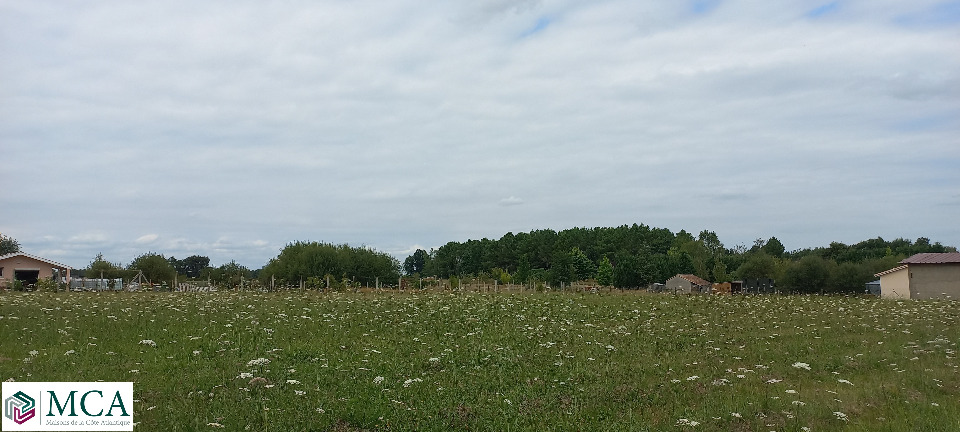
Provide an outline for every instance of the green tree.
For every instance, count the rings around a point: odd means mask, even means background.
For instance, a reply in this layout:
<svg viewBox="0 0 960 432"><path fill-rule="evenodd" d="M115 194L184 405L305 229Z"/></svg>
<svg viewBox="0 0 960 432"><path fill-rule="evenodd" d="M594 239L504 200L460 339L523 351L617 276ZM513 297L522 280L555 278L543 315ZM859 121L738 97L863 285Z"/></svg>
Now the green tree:
<svg viewBox="0 0 960 432"><path fill-rule="evenodd" d="M107 279L128 278L130 273L119 264L111 263L103 258L103 253L98 253L94 260L90 262L84 271L85 278L102 278Z"/></svg>
<svg viewBox="0 0 960 432"><path fill-rule="evenodd" d="M578 247L573 247L570 252L572 264L574 272L574 278L577 280L586 280L595 277L597 269L593 261L589 259L585 253Z"/></svg>
<svg viewBox="0 0 960 432"><path fill-rule="evenodd" d="M781 242L775 237L771 237L760 249L762 252L766 253L771 256L777 258L781 258L785 252L785 248Z"/></svg>
<svg viewBox="0 0 960 432"><path fill-rule="evenodd" d="M176 272L169 262L163 255L149 252L136 258L128 267L129 270L137 271L141 271L148 281L156 284L165 282L171 285Z"/></svg>
<svg viewBox="0 0 960 432"><path fill-rule="evenodd" d="M817 255L809 255L792 264L786 269L784 277L786 286L796 292L803 293L813 293L826 292L828 289L828 282L831 276L832 268L836 264L831 260L829 261Z"/></svg>
<svg viewBox="0 0 960 432"><path fill-rule="evenodd" d="M422 274L426 265L426 262L429 257L426 251L418 248L412 255L406 258L403 265L404 271L407 275Z"/></svg>
<svg viewBox="0 0 960 432"><path fill-rule="evenodd" d="M775 278L777 264L775 259L771 256L765 253L751 253L743 264L735 272L737 277L741 279L752 279Z"/></svg>
<svg viewBox="0 0 960 432"><path fill-rule="evenodd" d="M175 269L178 274L193 278L199 278L204 269L208 268L210 260L209 257L196 255L193 255L181 260L172 257L168 260Z"/></svg>
<svg viewBox="0 0 960 432"><path fill-rule="evenodd" d="M612 264L607 256L604 256L601 261L598 267L597 272L597 283L602 286L610 286L613 282L613 273L614 273Z"/></svg>
<svg viewBox="0 0 960 432"><path fill-rule="evenodd" d="M0 233L0 255L5 255L7 254L21 252L21 247L17 240L13 238Z"/></svg>

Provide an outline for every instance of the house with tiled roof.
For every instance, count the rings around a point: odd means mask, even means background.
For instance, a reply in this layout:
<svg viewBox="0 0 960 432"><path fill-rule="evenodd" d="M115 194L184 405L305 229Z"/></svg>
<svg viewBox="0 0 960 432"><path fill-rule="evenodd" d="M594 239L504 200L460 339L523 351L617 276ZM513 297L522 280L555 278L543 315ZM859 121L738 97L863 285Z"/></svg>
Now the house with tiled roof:
<svg viewBox="0 0 960 432"><path fill-rule="evenodd" d="M920 253L900 261L897 267L876 274L880 279L880 285L881 297L897 299L934 299L945 298L960 299L960 253Z"/></svg>
<svg viewBox="0 0 960 432"><path fill-rule="evenodd" d="M667 280L665 284L666 291L677 293L711 293L712 283L692 274L679 274Z"/></svg>
<svg viewBox="0 0 960 432"><path fill-rule="evenodd" d="M40 257L20 252L16 252L0 256L0 288L8 288L12 285L14 280L19 280L25 285L33 285L40 279L58 278L69 282L71 267Z"/></svg>

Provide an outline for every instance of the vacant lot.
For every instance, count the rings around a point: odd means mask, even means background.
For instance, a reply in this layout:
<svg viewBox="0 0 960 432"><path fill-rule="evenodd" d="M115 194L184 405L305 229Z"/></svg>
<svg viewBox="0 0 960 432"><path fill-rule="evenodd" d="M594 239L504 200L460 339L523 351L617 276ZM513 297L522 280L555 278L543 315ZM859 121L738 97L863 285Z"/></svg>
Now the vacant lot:
<svg viewBox="0 0 960 432"><path fill-rule="evenodd" d="M863 298L796 296L718 296L535 294L284 294L16 293L0 293L0 379L22 381L134 381L136 399L134 418L140 430L528 430L955 431L960 429L960 371L960 302L897 302Z"/></svg>

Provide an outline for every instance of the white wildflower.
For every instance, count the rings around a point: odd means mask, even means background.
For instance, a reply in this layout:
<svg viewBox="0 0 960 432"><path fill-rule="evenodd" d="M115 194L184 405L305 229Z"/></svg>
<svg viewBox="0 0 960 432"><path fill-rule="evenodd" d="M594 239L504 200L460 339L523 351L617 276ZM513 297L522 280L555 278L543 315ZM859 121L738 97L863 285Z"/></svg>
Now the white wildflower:
<svg viewBox="0 0 960 432"><path fill-rule="evenodd" d="M699 376L695 375L694 375L687 378L685 379L688 381L693 381L699 379Z"/></svg>
<svg viewBox="0 0 960 432"><path fill-rule="evenodd" d="M384 377L380 376L378 376L374 378L373 383L376 384L380 384L384 381Z"/></svg>
<svg viewBox="0 0 960 432"><path fill-rule="evenodd" d="M677 421L676 425L679 426L689 426L693 427L697 426L701 423L700 422L693 420L682 418Z"/></svg>
<svg viewBox="0 0 960 432"><path fill-rule="evenodd" d="M845 379L838 379L837 381L840 383L848 384L852 386L853 384L853 383Z"/></svg>
<svg viewBox="0 0 960 432"><path fill-rule="evenodd" d="M265 358L258 358L248 362L247 365L248 367L259 366L264 366L270 363L270 360Z"/></svg>
<svg viewBox="0 0 960 432"><path fill-rule="evenodd" d="M238 378L243 379L252 378L254 374L246 372L241 372L238 377Z"/></svg>
<svg viewBox="0 0 960 432"><path fill-rule="evenodd" d="M810 365L806 363L802 362L795 362L792 366L799 369L811 370Z"/></svg>
<svg viewBox="0 0 960 432"><path fill-rule="evenodd" d="M138 343L141 345L145 345L153 347L157 347L157 343L155 341L147 339L144 340L142 340Z"/></svg>
<svg viewBox="0 0 960 432"><path fill-rule="evenodd" d="M765 382L769 384L773 384L777 383L782 382L782 380L774 378L770 379Z"/></svg>
<svg viewBox="0 0 960 432"><path fill-rule="evenodd" d="M288 384L295 385L299 385L300 383L300 381L292 379L288 379L290 380L286 380L287 385Z"/></svg>
<svg viewBox="0 0 960 432"><path fill-rule="evenodd" d="M75 350L70 350L66 351L64 355L70 355L75 353Z"/></svg>
<svg viewBox="0 0 960 432"><path fill-rule="evenodd" d="M848 416L845 413L837 411L835 412L833 412L837 420L847 421L848 420Z"/></svg>

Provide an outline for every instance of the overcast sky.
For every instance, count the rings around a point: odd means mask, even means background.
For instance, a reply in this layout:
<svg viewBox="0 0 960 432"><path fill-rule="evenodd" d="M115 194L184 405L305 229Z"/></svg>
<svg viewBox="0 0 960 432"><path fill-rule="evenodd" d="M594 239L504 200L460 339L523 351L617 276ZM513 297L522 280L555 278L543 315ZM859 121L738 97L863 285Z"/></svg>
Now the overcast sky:
<svg viewBox="0 0 960 432"><path fill-rule="evenodd" d="M109 261L125 264L148 250L172 256L207 255L215 266L232 260L259 269L289 241L310 240L368 246L403 258L417 248L545 228L558 229L643 223L676 231L714 230L728 247L776 235L789 250L876 238L921 237L960 247L960 2L927 0L753 1L723 0L664 1L406 0L374 1L0 1L0 232L18 239L24 251L82 269L101 251Z"/></svg>

